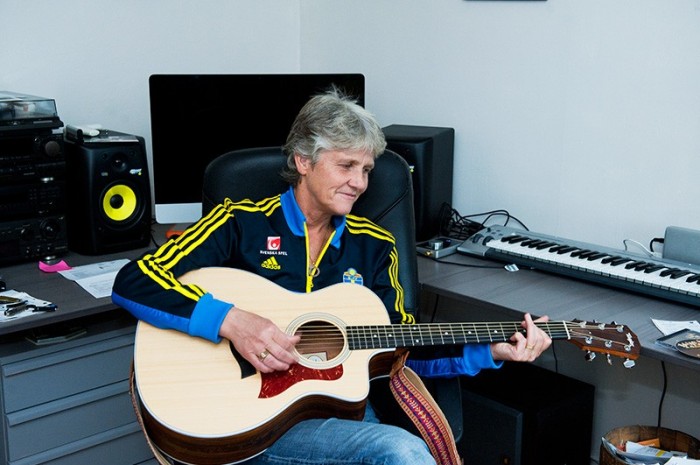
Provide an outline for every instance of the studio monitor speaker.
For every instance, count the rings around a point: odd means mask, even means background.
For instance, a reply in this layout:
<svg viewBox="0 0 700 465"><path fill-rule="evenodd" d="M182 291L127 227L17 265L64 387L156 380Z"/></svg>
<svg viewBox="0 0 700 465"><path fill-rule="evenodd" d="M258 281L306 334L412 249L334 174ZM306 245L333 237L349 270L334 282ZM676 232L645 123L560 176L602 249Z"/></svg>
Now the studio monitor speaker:
<svg viewBox="0 0 700 465"><path fill-rule="evenodd" d="M404 158L412 169L412 174L414 194L414 204L416 223L416 240L421 243L440 234L440 211L443 203L452 204L454 144L454 129L450 128L406 125L391 125L383 128L388 148Z"/></svg>
<svg viewBox="0 0 700 465"><path fill-rule="evenodd" d="M151 212L150 185L144 140L140 137L101 129L100 135L93 138L66 139L67 198L68 202L67 213L68 247L75 252L88 255L104 254L148 246L150 240Z"/></svg>

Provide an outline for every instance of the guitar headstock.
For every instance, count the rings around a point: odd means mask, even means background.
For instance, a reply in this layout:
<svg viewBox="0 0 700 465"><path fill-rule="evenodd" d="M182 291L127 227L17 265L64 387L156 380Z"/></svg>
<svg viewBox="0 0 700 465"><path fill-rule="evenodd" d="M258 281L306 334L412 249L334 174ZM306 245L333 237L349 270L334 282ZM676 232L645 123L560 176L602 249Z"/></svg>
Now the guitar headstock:
<svg viewBox="0 0 700 465"><path fill-rule="evenodd" d="M610 324L605 324L594 322L588 322L575 320L566 324L570 342L587 352L586 359L591 362L597 353L606 354L608 363L612 363L611 356L620 357L624 359L623 365L628 369L635 365L635 361L639 356L641 347L637 337L627 326L614 323Z"/></svg>

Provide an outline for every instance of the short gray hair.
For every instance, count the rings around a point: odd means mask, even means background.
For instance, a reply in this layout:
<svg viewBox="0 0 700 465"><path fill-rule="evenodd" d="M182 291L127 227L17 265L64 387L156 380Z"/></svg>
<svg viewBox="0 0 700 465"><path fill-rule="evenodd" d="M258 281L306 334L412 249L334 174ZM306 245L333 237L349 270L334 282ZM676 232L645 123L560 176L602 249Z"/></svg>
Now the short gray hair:
<svg viewBox="0 0 700 465"><path fill-rule="evenodd" d="M330 91L312 97L299 112L293 124L283 149L287 157L287 166L281 175L292 185L297 185L300 179L294 159L295 154L310 159L313 164L317 163L321 152L329 150L370 151L376 158L383 153L386 147L386 141L380 126L373 115L361 106L353 99L334 87Z"/></svg>

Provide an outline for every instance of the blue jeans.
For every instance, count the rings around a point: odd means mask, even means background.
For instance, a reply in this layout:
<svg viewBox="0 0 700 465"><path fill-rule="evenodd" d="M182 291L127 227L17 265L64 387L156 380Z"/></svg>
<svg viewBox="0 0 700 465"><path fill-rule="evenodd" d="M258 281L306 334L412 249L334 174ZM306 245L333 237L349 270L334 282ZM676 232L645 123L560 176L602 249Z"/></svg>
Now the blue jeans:
<svg viewBox="0 0 700 465"><path fill-rule="evenodd" d="M262 454L245 462L244 465L263 465L267 464L288 465L434 465L435 461L424 441L419 437L401 428L380 423L369 404L363 421L344 420L333 418L325 420L321 419L306 420L294 426Z"/></svg>

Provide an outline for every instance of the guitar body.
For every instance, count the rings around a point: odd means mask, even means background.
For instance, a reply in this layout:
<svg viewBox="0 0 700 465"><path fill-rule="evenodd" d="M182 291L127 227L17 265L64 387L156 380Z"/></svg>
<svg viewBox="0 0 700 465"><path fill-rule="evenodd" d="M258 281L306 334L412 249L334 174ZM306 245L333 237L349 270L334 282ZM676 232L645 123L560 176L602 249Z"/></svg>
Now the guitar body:
<svg viewBox="0 0 700 465"><path fill-rule="evenodd" d="M302 336L295 347L299 362L285 372L260 374L225 341L217 344L172 330L162 330L140 321L136 331L134 360L135 388L145 429L159 451L180 462L203 465L229 464L248 459L262 452L293 426L304 419L332 417L362 419L371 377L389 374L394 356L394 348L454 344L507 342L514 333L524 331L520 321L504 322L433 323L410 325L391 325L383 303L371 290L356 284L338 284L310 293L293 293L252 273L229 268L204 268L185 274L180 281L198 285L220 299L269 319L285 332ZM543 321L535 324L553 339L566 339L587 352L587 359L592 360L596 353L625 358L624 367L632 367L641 350L637 336L624 325L593 323L581 321Z"/></svg>
<svg viewBox="0 0 700 465"><path fill-rule="evenodd" d="M136 388L146 429L156 446L168 456L185 463L220 464L241 461L260 453L296 423L304 419L335 417L361 419L369 389L369 379L376 374L389 371L393 348L348 350L344 329L346 325L388 325L389 317L382 302L371 290L355 284L339 284L308 294L290 292L254 274L230 268L205 268L185 274L180 281L199 285L220 299L269 319L289 334L301 332L302 342L311 340L315 349L300 353L300 364L292 367L289 372L263 375L256 371L249 374L233 353L227 340L217 344L173 330L159 329L140 321L136 332L134 362ZM332 336L326 347L319 348L314 333L319 328Z"/></svg>

